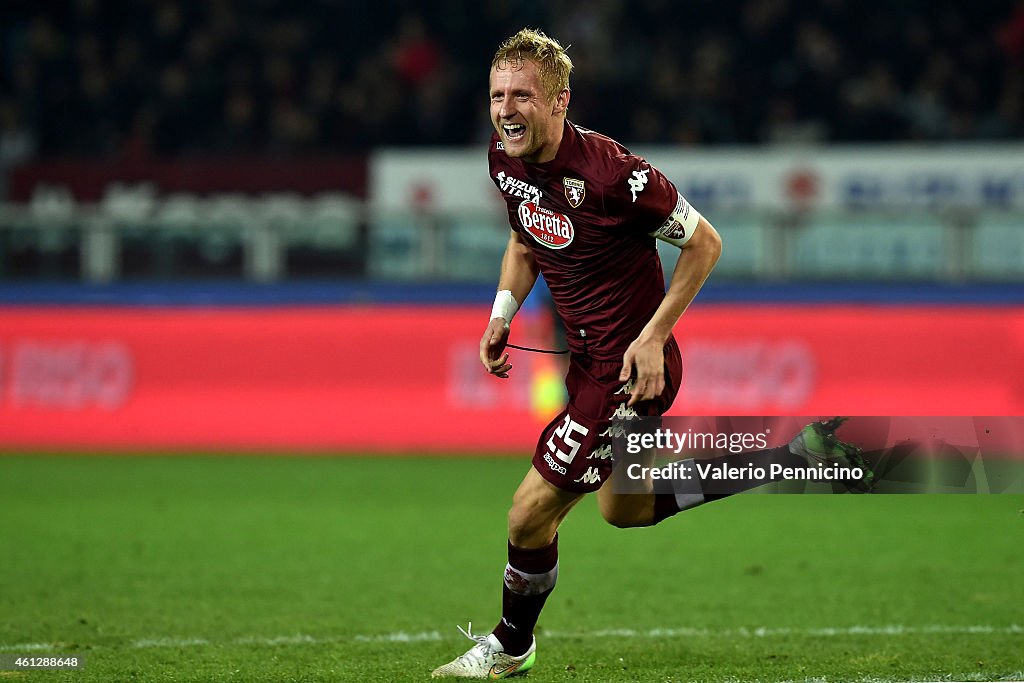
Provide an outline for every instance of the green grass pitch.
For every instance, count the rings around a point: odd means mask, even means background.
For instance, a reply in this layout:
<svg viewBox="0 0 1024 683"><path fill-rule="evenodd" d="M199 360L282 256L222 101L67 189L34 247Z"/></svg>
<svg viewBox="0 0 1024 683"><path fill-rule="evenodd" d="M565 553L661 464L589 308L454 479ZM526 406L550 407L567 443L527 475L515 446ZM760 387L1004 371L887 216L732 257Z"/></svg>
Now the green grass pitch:
<svg viewBox="0 0 1024 683"><path fill-rule="evenodd" d="M55 457L0 456L0 653L86 655L84 672L0 672L0 680L143 681L425 681L432 669L469 647L454 626L470 620L484 633L498 620L507 502L528 464L523 458ZM704 506L647 530L617 530L603 523L592 499L577 507L562 528L560 582L541 618L537 666L527 681L806 681L1020 680L1024 674L1024 500L1019 496L878 496L746 495Z"/></svg>

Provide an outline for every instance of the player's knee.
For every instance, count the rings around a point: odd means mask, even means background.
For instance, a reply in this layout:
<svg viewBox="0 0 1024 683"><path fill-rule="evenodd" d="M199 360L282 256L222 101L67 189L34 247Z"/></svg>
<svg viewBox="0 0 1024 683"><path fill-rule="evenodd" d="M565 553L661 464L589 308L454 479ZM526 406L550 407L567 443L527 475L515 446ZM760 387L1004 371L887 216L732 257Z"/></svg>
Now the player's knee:
<svg viewBox="0 0 1024 683"><path fill-rule="evenodd" d="M509 540L513 545L521 547L539 547L549 542L554 535L557 525L555 520L551 519L543 513L543 508L527 497L517 495L508 513L508 524Z"/></svg>
<svg viewBox="0 0 1024 683"><path fill-rule="evenodd" d="M513 505L510 509L508 515L508 528L509 540L513 545L521 547L535 547L545 544L554 534L554 530L548 521L530 513L529 509Z"/></svg>

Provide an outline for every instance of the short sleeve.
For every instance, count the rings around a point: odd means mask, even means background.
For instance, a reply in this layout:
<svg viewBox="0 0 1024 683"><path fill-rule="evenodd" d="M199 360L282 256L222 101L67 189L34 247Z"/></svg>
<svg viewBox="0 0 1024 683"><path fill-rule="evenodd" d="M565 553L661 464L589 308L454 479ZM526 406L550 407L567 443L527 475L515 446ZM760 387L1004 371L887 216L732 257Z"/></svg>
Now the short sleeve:
<svg viewBox="0 0 1024 683"><path fill-rule="evenodd" d="M679 196L676 187L656 168L640 157L632 155L623 155L616 160L616 172L613 177L610 186L606 189L605 208L610 217L620 217L623 223L641 232L652 233L662 225L675 209Z"/></svg>

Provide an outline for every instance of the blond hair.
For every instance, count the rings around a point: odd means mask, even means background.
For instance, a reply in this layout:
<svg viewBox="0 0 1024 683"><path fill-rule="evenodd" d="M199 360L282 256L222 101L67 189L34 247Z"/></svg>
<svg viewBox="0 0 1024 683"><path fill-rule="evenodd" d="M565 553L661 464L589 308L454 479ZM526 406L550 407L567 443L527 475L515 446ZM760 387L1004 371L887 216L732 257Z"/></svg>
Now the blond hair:
<svg viewBox="0 0 1024 683"><path fill-rule="evenodd" d="M538 66L540 78L548 100L554 100L558 93L569 87L569 75L574 65L559 41L549 37L542 30L525 28L501 43L492 60L491 68L517 70L521 68L523 60L528 59Z"/></svg>

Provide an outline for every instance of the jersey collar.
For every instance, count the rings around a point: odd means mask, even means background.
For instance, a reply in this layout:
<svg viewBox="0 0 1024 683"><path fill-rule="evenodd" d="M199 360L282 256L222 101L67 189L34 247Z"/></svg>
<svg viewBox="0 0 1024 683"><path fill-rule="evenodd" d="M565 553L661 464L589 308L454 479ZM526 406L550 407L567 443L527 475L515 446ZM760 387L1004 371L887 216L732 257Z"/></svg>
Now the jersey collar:
<svg viewBox="0 0 1024 683"><path fill-rule="evenodd" d="M532 164L526 164L546 174L555 174L564 169L574 155L574 150L578 142L579 135L574 125L566 118L563 124L563 134L555 158L547 162Z"/></svg>

